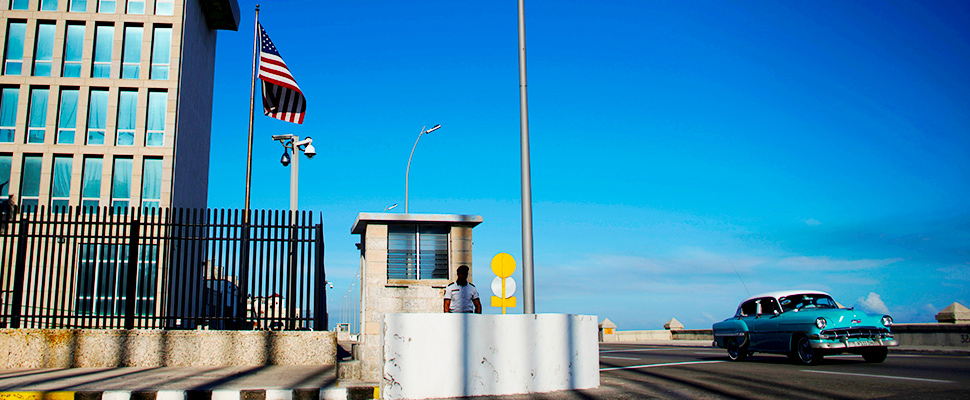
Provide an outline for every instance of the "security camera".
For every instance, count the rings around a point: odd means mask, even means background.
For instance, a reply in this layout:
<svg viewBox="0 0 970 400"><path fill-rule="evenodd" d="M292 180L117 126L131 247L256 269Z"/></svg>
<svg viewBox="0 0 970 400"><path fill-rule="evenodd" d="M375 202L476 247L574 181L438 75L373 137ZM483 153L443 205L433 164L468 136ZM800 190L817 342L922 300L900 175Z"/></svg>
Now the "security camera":
<svg viewBox="0 0 970 400"><path fill-rule="evenodd" d="M308 144L304 150L304 153L308 159L312 159L316 154L315 148L311 145L313 144Z"/></svg>
<svg viewBox="0 0 970 400"><path fill-rule="evenodd" d="M291 134L287 134L283 135L273 135L272 138L274 140L288 140L292 138L294 136Z"/></svg>

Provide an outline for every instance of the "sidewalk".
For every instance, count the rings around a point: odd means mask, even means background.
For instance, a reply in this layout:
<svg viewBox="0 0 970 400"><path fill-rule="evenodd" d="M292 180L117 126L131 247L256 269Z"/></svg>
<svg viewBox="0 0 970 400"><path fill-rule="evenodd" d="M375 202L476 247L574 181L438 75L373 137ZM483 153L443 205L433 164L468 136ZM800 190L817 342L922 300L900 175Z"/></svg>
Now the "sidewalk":
<svg viewBox="0 0 970 400"><path fill-rule="evenodd" d="M240 367L167 367L145 368L137 367L0 370L0 400L56 399L61 400L126 400L130 399L153 400L306 400L363 398L373 398L373 387L355 388L338 387L335 366L244 366Z"/></svg>

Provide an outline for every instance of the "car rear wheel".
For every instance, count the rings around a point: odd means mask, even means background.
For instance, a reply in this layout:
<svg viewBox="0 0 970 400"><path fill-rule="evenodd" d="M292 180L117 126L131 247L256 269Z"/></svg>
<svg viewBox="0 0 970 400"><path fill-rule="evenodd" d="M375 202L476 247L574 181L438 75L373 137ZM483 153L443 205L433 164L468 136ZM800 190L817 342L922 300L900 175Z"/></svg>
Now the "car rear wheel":
<svg viewBox="0 0 970 400"><path fill-rule="evenodd" d="M726 342L726 346L729 359L732 361L740 361L746 358L750 354L747 350L747 345L743 346L739 345L736 338L729 338Z"/></svg>
<svg viewBox="0 0 970 400"><path fill-rule="evenodd" d="M884 347L875 348L869 349L862 353L862 355L866 362L875 363L882 363L887 358L888 352L888 348Z"/></svg>
<svg viewBox="0 0 970 400"><path fill-rule="evenodd" d="M816 349L812 348L811 343L807 337L800 337L797 341L792 354L789 358L790 358L801 364L808 365L814 365L819 363L823 357L823 354Z"/></svg>

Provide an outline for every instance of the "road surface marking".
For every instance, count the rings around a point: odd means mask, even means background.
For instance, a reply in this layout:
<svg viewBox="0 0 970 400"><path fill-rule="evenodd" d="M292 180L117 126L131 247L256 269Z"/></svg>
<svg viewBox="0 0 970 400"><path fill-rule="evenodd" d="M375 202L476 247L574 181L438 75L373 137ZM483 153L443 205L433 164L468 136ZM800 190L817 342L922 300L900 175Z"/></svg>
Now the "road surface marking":
<svg viewBox="0 0 970 400"><path fill-rule="evenodd" d="M672 363L650 364L633 366L619 367L601 368L600 371L622 370L627 369L633 369L648 368L657 367L674 366L685 365L698 364L719 363L726 362L722 360L717 361L698 361L678 362Z"/></svg>
<svg viewBox="0 0 970 400"><path fill-rule="evenodd" d="M805 372L838 375L855 376L863 377L880 378L888 379L907 380L928 382L943 383L953 383L952 381L931 379L920 378L904 377L890 376L880 375L862 374L854 373L832 372L828 371L806 370L801 370Z"/></svg>
<svg viewBox="0 0 970 400"><path fill-rule="evenodd" d="M626 357L610 356L601 356L601 358L619 359L630 360L637 360L641 358L638 358Z"/></svg>

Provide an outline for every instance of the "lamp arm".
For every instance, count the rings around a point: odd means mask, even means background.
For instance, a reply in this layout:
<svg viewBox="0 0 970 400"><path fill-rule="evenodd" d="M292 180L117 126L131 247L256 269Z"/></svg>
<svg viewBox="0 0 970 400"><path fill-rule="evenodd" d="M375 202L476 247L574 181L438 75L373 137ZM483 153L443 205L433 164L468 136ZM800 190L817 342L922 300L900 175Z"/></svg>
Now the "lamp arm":
<svg viewBox="0 0 970 400"><path fill-rule="evenodd" d="M421 130L410 153L406 171L406 184L405 207L405 214L409 213L408 212L408 207L409 175L409 171L412 158L417 144L421 137L425 132L426 125Z"/></svg>

